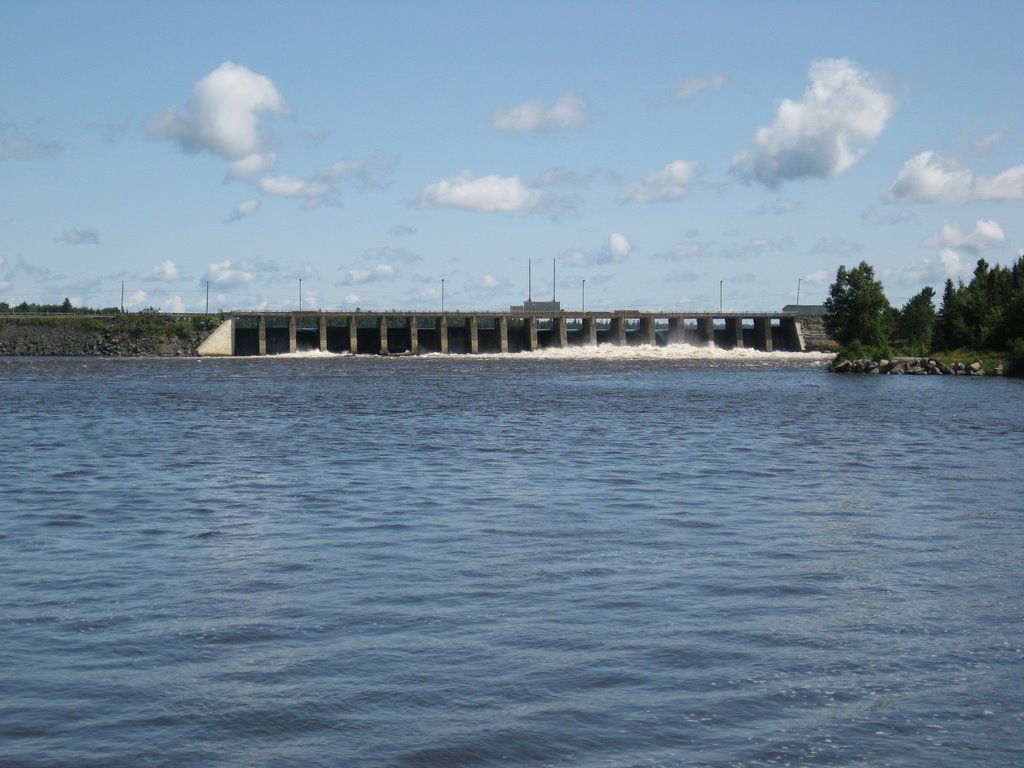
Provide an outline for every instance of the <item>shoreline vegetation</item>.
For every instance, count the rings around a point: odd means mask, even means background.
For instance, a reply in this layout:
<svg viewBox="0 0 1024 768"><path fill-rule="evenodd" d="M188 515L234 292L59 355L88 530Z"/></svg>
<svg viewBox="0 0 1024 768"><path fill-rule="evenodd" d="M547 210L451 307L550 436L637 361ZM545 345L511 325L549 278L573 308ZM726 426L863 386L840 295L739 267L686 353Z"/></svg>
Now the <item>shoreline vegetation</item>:
<svg viewBox="0 0 1024 768"><path fill-rule="evenodd" d="M998 375L1024 377L1024 250L1012 267L991 266L979 258L970 283L947 279L939 308L935 310L935 291L927 286L898 309L891 306L871 265L864 261L852 269L840 266L825 303L824 323L827 334L839 344L839 352L828 368L835 373L893 374Z"/></svg>
<svg viewBox="0 0 1024 768"><path fill-rule="evenodd" d="M172 357L195 356L200 345L221 322L220 314L186 315L162 314L154 311L131 314L115 309L100 310L72 308L66 300L65 305L22 305L12 310L0 302L0 356L123 356Z"/></svg>

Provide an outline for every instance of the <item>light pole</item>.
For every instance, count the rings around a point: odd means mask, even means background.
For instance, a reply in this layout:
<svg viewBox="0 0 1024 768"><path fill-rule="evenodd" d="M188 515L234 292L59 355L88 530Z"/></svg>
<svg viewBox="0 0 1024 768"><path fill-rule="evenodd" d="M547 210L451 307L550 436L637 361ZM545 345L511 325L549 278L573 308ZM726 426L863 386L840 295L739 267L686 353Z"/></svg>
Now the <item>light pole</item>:
<svg viewBox="0 0 1024 768"><path fill-rule="evenodd" d="M443 314L445 310L444 308L445 298L445 280L446 279L442 278L441 283L441 313Z"/></svg>
<svg viewBox="0 0 1024 768"><path fill-rule="evenodd" d="M720 280L720 312L724 311L723 310L723 281Z"/></svg>
<svg viewBox="0 0 1024 768"><path fill-rule="evenodd" d="M798 287L796 301L797 310L799 313L800 300L801 278L798 278Z"/></svg>
<svg viewBox="0 0 1024 768"><path fill-rule="evenodd" d="M581 312L585 314L585 279L582 279L582 293Z"/></svg>
<svg viewBox="0 0 1024 768"><path fill-rule="evenodd" d="M298 308L301 313L302 307L302 279L300 278L298 279L299 291L299 295Z"/></svg>

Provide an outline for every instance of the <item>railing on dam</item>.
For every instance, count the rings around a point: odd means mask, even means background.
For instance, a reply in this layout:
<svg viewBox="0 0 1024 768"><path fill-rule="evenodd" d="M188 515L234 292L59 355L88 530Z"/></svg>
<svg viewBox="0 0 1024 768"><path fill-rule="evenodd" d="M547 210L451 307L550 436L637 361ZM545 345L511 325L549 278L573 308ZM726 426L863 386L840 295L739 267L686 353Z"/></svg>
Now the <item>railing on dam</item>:
<svg viewBox="0 0 1024 768"><path fill-rule="evenodd" d="M357 354L502 353L605 344L623 346L683 343L769 351L780 349L803 351L804 346L797 312L641 312L637 311L539 312L416 312L412 311L300 312L237 311L224 313L224 323L200 350L201 355L271 355L307 350Z"/></svg>

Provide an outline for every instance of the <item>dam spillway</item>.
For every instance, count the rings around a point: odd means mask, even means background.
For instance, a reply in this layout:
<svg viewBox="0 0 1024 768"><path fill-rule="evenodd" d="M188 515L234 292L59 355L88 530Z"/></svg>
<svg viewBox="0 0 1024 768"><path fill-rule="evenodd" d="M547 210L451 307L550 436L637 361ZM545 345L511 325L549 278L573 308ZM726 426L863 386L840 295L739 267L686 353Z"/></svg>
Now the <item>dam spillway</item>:
<svg viewBox="0 0 1024 768"><path fill-rule="evenodd" d="M200 356L263 356L315 350L333 353L366 354L475 354L529 352L541 349L610 344L617 346L688 344L700 346L713 345L726 349L751 348L769 352L775 350L806 351L797 312L642 312L638 311L538 312L441 312L393 310L384 312L370 311L238 311L226 312L222 323L199 349Z"/></svg>

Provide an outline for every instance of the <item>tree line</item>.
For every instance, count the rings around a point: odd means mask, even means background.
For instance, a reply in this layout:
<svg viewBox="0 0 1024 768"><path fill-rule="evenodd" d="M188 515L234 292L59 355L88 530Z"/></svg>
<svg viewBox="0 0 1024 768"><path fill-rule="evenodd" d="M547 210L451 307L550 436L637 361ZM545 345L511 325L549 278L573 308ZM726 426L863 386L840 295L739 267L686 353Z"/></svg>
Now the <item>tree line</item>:
<svg viewBox="0 0 1024 768"><path fill-rule="evenodd" d="M0 301L0 314L20 314L24 315L43 314L69 314L84 315L107 314L119 314L121 309L115 308L95 309L78 307L74 307L69 298L65 298L62 304L42 304L23 302L13 306L5 301Z"/></svg>
<svg viewBox="0 0 1024 768"><path fill-rule="evenodd" d="M840 355L851 358L879 358L899 355L922 356L945 352L1000 353L1008 360L1011 371L1018 375L1024 374L1024 255L1024 251L1011 267L991 266L983 259L979 259L969 283L947 279L939 308L935 309L935 291L930 287L925 287L898 309L891 306L870 264L863 262L851 269L840 266L825 303L825 329L841 345Z"/></svg>

